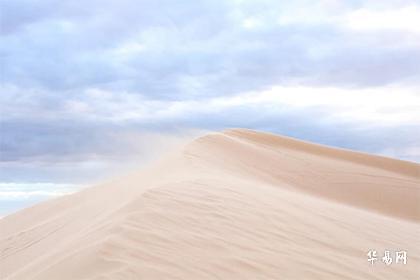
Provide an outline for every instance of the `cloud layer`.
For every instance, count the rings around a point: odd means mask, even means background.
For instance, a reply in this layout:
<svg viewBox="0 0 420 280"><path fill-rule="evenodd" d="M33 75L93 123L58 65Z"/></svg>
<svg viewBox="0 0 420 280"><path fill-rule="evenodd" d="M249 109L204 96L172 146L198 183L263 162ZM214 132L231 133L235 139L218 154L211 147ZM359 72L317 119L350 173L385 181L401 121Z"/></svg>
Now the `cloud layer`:
<svg viewBox="0 0 420 280"><path fill-rule="evenodd" d="M71 170L89 173L104 169L103 162L146 156L149 143L164 131L163 139L172 135L176 143L184 141L181 131L187 131L187 138L203 130L221 129L234 126L266 130L332 145L419 161L420 125L420 3L416 1L387 0L383 1L334 0L312 1L237 0L159 1L114 1L0 0L1 20L1 77L0 94L1 166L0 181L54 180L71 181Z"/></svg>

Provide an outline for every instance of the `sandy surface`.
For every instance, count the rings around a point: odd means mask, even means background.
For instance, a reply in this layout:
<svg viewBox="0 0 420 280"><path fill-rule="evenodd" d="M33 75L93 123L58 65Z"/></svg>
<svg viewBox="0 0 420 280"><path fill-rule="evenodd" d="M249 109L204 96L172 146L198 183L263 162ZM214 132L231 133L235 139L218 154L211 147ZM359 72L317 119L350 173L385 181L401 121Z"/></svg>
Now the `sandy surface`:
<svg viewBox="0 0 420 280"><path fill-rule="evenodd" d="M253 279L420 279L420 165L407 162L320 146L283 137L246 130L230 130L223 133L211 134L197 139L183 149L148 169L78 193L45 202L6 217L0 220L0 279ZM385 251L407 250L407 265L393 263L387 267L380 259ZM366 255L369 250L377 250L379 260L371 266Z"/></svg>

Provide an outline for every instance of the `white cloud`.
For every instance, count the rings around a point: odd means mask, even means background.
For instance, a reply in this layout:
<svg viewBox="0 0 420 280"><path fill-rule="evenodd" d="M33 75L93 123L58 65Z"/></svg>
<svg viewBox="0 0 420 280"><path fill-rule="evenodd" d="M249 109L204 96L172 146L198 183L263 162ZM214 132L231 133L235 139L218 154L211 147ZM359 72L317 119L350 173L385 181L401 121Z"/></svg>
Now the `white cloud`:
<svg viewBox="0 0 420 280"><path fill-rule="evenodd" d="M265 91L247 93L231 97L217 98L204 102L207 108L211 107L216 108L237 107L246 105L264 108L271 108L280 112L286 106L288 110L305 109L317 107L322 107L322 111L333 121L346 122L366 122L378 125L416 124L420 123L420 97L418 90L414 89L397 87L384 87L365 89L345 89L329 87L314 88L310 87L289 87L277 86Z"/></svg>
<svg viewBox="0 0 420 280"><path fill-rule="evenodd" d="M255 29L261 26L262 26L262 21L256 18L249 17L251 18L245 18L242 23L243 27L247 29Z"/></svg>
<svg viewBox="0 0 420 280"><path fill-rule="evenodd" d="M138 92L117 91L94 88L89 88L80 93L69 95L66 99L53 101L54 105L44 108L38 103L33 101L35 96L49 98L51 92L33 92L15 87L7 89L3 106L3 120L12 119L24 119L29 115L39 120L56 120L60 118L84 121L96 121L118 123L135 122L145 124L152 123L179 122L194 116L201 116L243 108L251 110L262 108L264 112L270 112L275 115L282 114L284 110L291 111L310 110L314 108L323 112L326 117L335 122L358 122L381 126L386 125L417 125L420 121L420 88L394 85L370 88L350 89L337 87L273 86L265 90L244 92L232 95L198 98L191 93L189 98L178 100L161 100L151 99Z"/></svg>
<svg viewBox="0 0 420 280"><path fill-rule="evenodd" d="M397 8L381 10L374 10L363 8L350 12L345 18L343 24L349 28L358 31L377 31L381 30L394 31L402 31L420 33L420 7L415 5L406 6Z"/></svg>
<svg viewBox="0 0 420 280"><path fill-rule="evenodd" d="M112 50L112 54L117 57L121 59L126 59L138 54L146 50L146 46L142 43L133 41L134 42L130 42L122 44L116 48Z"/></svg>
<svg viewBox="0 0 420 280"><path fill-rule="evenodd" d="M83 107L89 106L90 112L83 117L87 119L91 118L118 121L128 121L155 122L181 119L190 116L212 113L243 107L264 108L280 114L285 107L289 111L319 107L331 121L342 122L357 122L381 125L410 125L420 123L420 96L417 88L412 88L393 86L362 89L348 89L329 87L321 87L317 88L298 86L275 86L267 90L251 92L247 92L232 96L205 98L197 100L192 99L180 101L165 101L147 100L134 93L121 93L105 92L93 89L88 92L94 96L100 95L100 98L87 99ZM74 104L78 104L77 100L73 102ZM77 114L82 113L78 109ZM68 115L73 114L69 110Z"/></svg>
<svg viewBox="0 0 420 280"><path fill-rule="evenodd" d="M275 98L280 102L293 106L302 106L306 107L313 106L325 106L327 110L331 110L332 117L339 117L343 120L350 120L382 122L403 123L416 123L420 122L420 97L415 90L406 88L394 87L383 87L363 89L344 89L328 87L326 88L306 88L304 87L290 88L279 87L274 89L268 93L268 96Z"/></svg>
<svg viewBox="0 0 420 280"><path fill-rule="evenodd" d="M60 196L72 193L83 187L82 185L72 184L48 183L30 183L0 182L0 201L15 200L22 200L29 199L35 197L49 197Z"/></svg>
<svg viewBox="0 0 420 280"><path fill-rule="evenodd" d="M320 1L315 3L297 4L284 11L280 11L278 16L277 23L281 25L298 24L310 25L323 24L343 26L351 30L363 32L388 31L405 32L409 32L420 33L420 6L415 4L403 5L387 2L382 3L383 7L377 5L373 2L366 1L362 7L356 9L345 6L344 1L340 4L335 1Z"/></svg>

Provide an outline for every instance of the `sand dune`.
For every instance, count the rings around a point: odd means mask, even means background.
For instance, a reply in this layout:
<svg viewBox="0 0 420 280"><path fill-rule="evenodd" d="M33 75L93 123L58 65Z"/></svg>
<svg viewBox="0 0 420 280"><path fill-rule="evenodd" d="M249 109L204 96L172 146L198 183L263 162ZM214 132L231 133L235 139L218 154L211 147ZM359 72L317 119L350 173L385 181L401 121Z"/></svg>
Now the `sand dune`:
<svg viewBox="0 0 420 280"><path fill-rule="evenodd" d="M420 164L413 163L332 148L254 131L237 129L207 135L192 142L179 152L170 156L146 170L71 195L48 201L0 219L0 279L257 279L420 279ZM372 249L380 253L386 250L407 250L407 265L393 263L387 266L379 260L373 266L368 263L366 253Z"/></svg>

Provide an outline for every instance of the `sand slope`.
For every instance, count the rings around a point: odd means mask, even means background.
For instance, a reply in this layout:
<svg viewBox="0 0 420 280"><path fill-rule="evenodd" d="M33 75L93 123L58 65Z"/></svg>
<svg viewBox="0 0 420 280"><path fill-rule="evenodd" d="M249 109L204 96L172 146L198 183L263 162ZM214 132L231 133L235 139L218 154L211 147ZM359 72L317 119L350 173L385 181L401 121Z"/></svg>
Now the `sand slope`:
<svg viewBox="0 0 420 280"><path fill-rule="evenodd" d="M412 163L322 146L259 132L237 129L208 135L195 140L179 152L148 169L114 181L28 208L0 220L0 279L257 279L420 279L420 165ZM365 254L371 249L376 249L380 255L385 249L408 251L408 265L394 264L387 266L380 262L371 267Z"/></svg>

